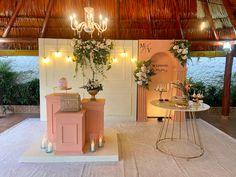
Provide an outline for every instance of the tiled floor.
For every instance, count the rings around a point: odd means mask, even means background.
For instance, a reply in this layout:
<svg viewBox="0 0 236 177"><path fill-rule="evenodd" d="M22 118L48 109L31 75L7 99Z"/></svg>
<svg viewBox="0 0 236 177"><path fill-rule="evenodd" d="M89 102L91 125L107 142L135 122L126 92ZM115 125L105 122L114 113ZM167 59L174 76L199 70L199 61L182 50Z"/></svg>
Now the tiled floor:
<svg viewBox="0 0 236 177"><path fill-rule="evenodd" d="M232 115L227 118L223 118L220 113L218 113L206 112L205 115L203 111L202 113L196 116L201 118L212 125L226 133L231 136L235 138L236 138L236 116L234 115Z"/></svg>
<svg viewBox="0 0 236 177"><path fill-rule="evenodd" d="M28 114L22 113L19 113L15 114L11 114L5 117L1 117L0 120L0 133L6 130L20 122L28 118L39 118L40 116L40 115L36 113L37 114Z"/></svg>

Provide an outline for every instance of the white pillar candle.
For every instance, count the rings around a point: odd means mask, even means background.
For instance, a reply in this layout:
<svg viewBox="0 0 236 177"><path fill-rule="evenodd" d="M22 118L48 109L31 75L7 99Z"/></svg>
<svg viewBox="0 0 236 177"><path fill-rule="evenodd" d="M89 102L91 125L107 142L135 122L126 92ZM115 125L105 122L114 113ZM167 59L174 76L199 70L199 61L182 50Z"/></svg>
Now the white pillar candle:
<svg viewBox="0 0 236 177"><path fill-rule="evenodd" d="M51 153L53 150L53 144L50 142L49 141L46 152L49 153Z"/></svg>
<svg viewBox="0 0 236 177"><path fill-rule="evenodd" d="M103 147L103 137L101 136L99 136L99 147Z"/></svg>
<svg viewBox="0 0 236 177"><path fill-rule="evenodd" d="M93 139L91 142L91 144L90 148L91 152L95 152L95 143Z"/></svg>
<svg viewBox="0 0 236 177"><path fill-rule="evenodd" d="M41 143L41 148L44 149L47 147L47 140L44 136Z"/></svg>

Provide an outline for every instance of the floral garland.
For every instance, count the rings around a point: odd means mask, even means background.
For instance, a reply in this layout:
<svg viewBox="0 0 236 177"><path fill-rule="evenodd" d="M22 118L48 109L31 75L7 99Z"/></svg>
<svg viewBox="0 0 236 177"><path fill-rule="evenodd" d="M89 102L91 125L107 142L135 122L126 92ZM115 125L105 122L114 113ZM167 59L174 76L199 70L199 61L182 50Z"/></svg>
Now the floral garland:
<svg viewBox="0 0 236 177"><path fill-rule="evenodd" d="M172 42L172 44L169 50L172 54L173 52L174 57L178 59L182 66L184 66L189 58L190 59L191 59L190 54L189 47L190 49L190 44L189 42L184 40L179 40L181 41L176 41Z"/></svg>
<svg viewBox="0 0 236 177"><path fill-rule="evenodd" d="M99 74L105 77L104 71L110 69L111 67L111 61L110 57L111 49L113 48L113 44L111 40L102 39L96 40L86 40L84 41L80 39L73 39L72 46L73 44L74 49L73 54L76 58L73 60L76 64L76 69L75 67L76 74L78 71L78 63L82 69L83 75L85 76L84 72L85 68L89 67L92 71L94 73Z"/></svg>
<svg viewBox="0 0 236 177"><path fill-rule="evenodd" d="M149 89L149 82L151 81L151 77L155 75L154 69L151 67L151 63L152 61L150 59L146 61L141 61L137 62L136 69L134 72L135 82L139 85L147 89Z"/></svg>

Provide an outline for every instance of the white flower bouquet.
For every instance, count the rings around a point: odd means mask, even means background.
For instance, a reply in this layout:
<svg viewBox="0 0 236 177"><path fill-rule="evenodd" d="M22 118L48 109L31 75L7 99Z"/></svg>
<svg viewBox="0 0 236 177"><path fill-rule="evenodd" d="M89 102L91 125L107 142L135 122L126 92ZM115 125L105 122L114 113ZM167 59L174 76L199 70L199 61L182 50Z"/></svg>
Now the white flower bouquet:
<svg viewBox="0 0 236 177"><path fill-rule="evenodd" d="M189 42L184 40L179 40L181 41L174 41L171 46L169 50L174 56L174 57L178 59L182 66L184 66L189 58L190 59L191 59L190 54L189 47L190 49L190 44Z"/></svg>
<svg viewBox="0 0 236 177"><path fill-rule="evenodd" d="M93 72L98 73L105 77L104 72L106 70L110 70L111 66L110 54L113 47L113 44L111 40L102 39L96 40L88 40L84 41L80 39L73 39L72 44L74 48L73 55L74 53L75 59L72 61L76 62L76 73L78 70L78 63L84 72L85 67L90 67L92 71Z"/></svg>
<svg viewBox="0 0 236 177"><path fill-rule="evenodd" d="M139 85L147 89L149 88L149 82L151 81L151 77L154 75L155 75L154 69L151 66L151 62L153 61L149 60L146 60L148 61L141 61L137 62L136 70L134 72L135 82Z"/></svg>

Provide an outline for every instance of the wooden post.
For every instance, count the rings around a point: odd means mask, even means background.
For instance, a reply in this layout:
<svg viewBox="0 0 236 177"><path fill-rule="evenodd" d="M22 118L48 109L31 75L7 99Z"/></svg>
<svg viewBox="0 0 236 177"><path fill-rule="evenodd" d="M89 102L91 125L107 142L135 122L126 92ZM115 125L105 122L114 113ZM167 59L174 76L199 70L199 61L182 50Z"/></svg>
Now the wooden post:
<svg viewBox="0 0 236 177"><path fill-rule="evenodd" d="M234 53L232 50L230 53L227 53L226 58L225 68L224 81L224 85L222 99L222 116L229 116L230 110L230 89L231 81L232 69Z"/></svg>

